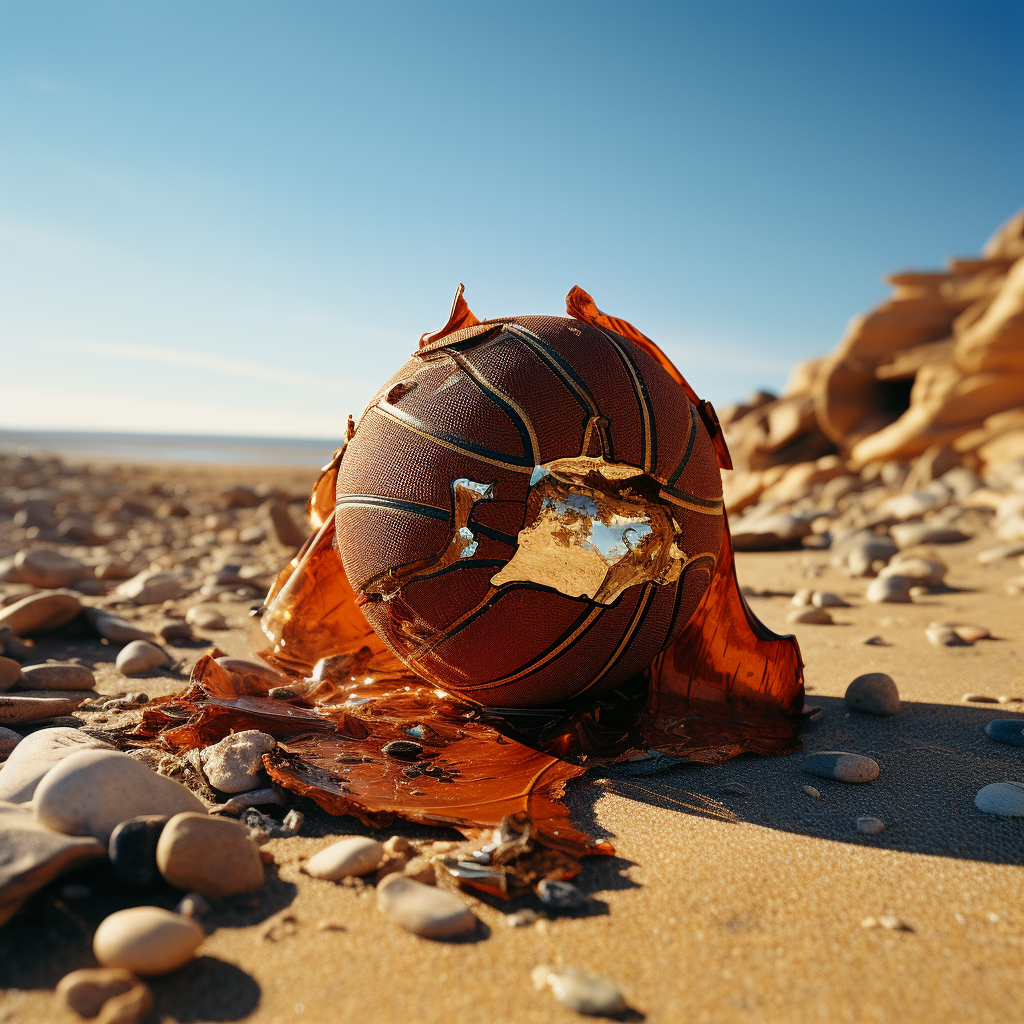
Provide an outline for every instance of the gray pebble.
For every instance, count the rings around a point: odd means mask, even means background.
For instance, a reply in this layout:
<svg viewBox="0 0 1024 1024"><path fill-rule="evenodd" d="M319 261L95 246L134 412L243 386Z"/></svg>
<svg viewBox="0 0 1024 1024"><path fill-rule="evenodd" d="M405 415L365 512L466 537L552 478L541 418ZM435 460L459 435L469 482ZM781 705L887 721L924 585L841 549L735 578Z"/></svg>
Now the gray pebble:
<svg viewBox="0 0 1024 1024"><path fill-rule="evenodd" d="M896 575L880 576L870 583L866 592L866 599L873 603L911 603L910 589L913 581L904 576Z"/></svg>
<svg viewBox="0 0 1024 1024"><path fill-rule="evenodd" d="M885 827L883 822L876 817L870 816L861 816L856 819L856 826L858 831L864 834L871 835L875 835L881 833Z"/></svg>
<svg viewBox="0 0 1024 1024"><path fill-rule="evenodd" d="M555 998L564 1005L580 1013L593 1016L610 1016L622 1013L627 1007L621 992L602 978L572 967L550 967L542 964L532 972L534 984L540 990L548 986Z"/></svg>
<svg viewBox="0 0 1024 1024"><path fill-rule="evenodd" d="M897 714L900 709L900 700L898 690L892 678L887 673L873 672L856 677L849 685L845 694L845 703L850 710L881 716L889 716Z"/></svg>
<svg viewBox="0 0 1024 1024"><path fill-rule="evenodd" d="M810 773L822 777L850 783L866 783L874 781L879 776L879 766L873 759L856 753L833 751L822 751L807 756L803 759L802 768Z"/></svg>
<svg viewBox="0 0 1024 1024"><path fill-rule="evenodd" d="M988 784L977 793L975 800L975 807L984 812L1003 816L1024 817L1024 783L1010 781Z"/></svg>
<svg viewBox="0 0 1024 1024"><path fill-rule="evenodd" d="M537 886L537 892L543 904L552 909L561 911L579 909L588 905L590 901L587 895L571 882L542 879Z"/></svg>
<svg viewBox="0 0 1024 1024"><path fill-rule="evenodd" d="M986 725L985 732L992 739L1000 742L1024 747L1024 721L1018 719L1014 720L993 720Z"/></svg>

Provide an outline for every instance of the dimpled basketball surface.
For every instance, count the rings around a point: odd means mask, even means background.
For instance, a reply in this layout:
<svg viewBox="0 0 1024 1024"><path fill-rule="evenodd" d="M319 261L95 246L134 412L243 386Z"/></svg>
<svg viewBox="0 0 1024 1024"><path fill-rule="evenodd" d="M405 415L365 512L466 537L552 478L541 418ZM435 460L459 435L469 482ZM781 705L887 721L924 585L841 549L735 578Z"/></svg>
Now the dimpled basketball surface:
<svg viewBox="0 0 1024 1024"><path fill-rule="evenodd" d="M525 315L480 323L421 350L384 385L367 408L347 446L339 471L336 510L337 541L344 568L370 625L395 654L426 680L488 706L552 706L609 688L644 670L690 619L711 579L724 532L719 463L704 423L682 389L656 360L625 338L577 319Z"/></svg>

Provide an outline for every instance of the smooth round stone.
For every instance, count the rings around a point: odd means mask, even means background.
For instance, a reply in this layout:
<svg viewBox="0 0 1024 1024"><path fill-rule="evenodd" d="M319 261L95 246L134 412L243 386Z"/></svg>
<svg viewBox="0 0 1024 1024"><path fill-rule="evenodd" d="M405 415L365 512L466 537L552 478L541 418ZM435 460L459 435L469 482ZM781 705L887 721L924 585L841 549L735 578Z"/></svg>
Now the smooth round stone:
<svg viewBox="0 0 1024 1024"><path fill-rule="evenodd" d="M93 940L93 951L97 961L103 966L122 968L142 976L161 975L180 968L193 959L196 948L204 941L205 933L201 926L191 919L157 907L142 906L119 911L106 918L98 927Z"/></svg>
<svg viewBox="0 0 1024 1024"><path fill-rule="evenodd" d="M227 621L224 615L218 610L200 605L189 609L186 615L186 622L198 629L217 630L225 630L229 628Z"/></svg>
<svg viewBox="0 0 1024 1024"><path fill-rule="evenodd" d="M982 788L975 797L975 806L981 811L997 815L1019 817L1024 815L1024 783L1006 781L988 785Z"/></svg>
<svg viewBox="0 0 1024 1024"><path fill-rule="evenodd" d="M850 783L868 783L874 781L879 775L879 765L871 758L850 752L830 751L822 751L806 756L803 760L802 766L804 770L817 776Z"/></svg>
<svg viewBox="0 0 1024 1024"><path fill-rule="evenodd" d="M824 609L819 607L810 606L803 608L797 609L787 615L787 622L795 624L832 624L833 620L829 612Z"/></svg>
<svg viewBox="0 0 1024 1024"><path fill-rule="evenodd" d="M211 786L223 792L232 793L241 793L266 786L266 781L262 758L263 754L276 749L276 740L271 735L255 730L246 730L226 737L217 743L201 750L200 757L204 772Z"/></svg>
<svg viewBox="0 0 1024 1024"><path fill-rule="evenodd" d="M138 675L169 664L170 660L167 654L160 648L144 640L135 640L125 646L119 653L116 660L116 666L123 675L129 676Z"/></svg>
<svg viewBox="0 0 1024 1024"><path fill-rule="evenodd" d="M379 909L407 931L427 938L444 939L473 932L478 921L468 906L454 893L418 882L401 874L395 873L386 876L377 886L377 904Z"/></svg>
<svg viewBox="0 0 1024 1024"><path fill-rule="evenodd" d="M41 824L68 835L92 835L106 847L116 826L128 818L148 814L175 815L184 811L206 813L203 803L186 788L173 780L160 775L124 753L104 750L86 750L66 757L45 775L36 789L34 800L34 815Z"/></svg>
<svg viewBox="0 0 1024 1024"><path fill-rule="evenodd" d="M1015 720L994 720L989 722L985 728L986 735L999 742L1020 746L1024 746L1024 720L1017 719Z"/></svg>
<svg viewBox="0 0 1024 1024"><path fill-rule="evenodd" d="M85 608L82 613L86 619L98 633L102 637L113 643L128 643L135 640L147 640L152 634L134 625L125 619L104 609L92 608Z"/></svg>
<svg viewBox="0 0 1024 1024"><path fill-rule="evenodd" d="M922 585L930 587L943 585L948 567L943 563L919 557L903 557L892 560L879 574L880 577L895 575L903 576L911 580L913 584Z"/></svg>
<svg viewBox="0 0 1024 1024"><path fill-rule="evenodd" d="M931 623L925 630L926 638L934 645L940 647L946 647L969 646L969 642L963 639L953 627L947 624L939 623Z"/></svg>
<svg viewBox="0 0 1024 1024"><path fill-rule="evenodd" d="M539 882L537 889L537 893L542 903L555 910L572 910L581 908L590 904L590 898L571 882L544 879Z"/></svg>
<svg viewBox="0 0 1024 1024"><path fill-rule="evenodd" d="M257 845L250 837L248 828L239 822L201 813L176 814L165 826L157 844L156 856L159 869L165 880L179 889L198 892L208 899L219 899L261 888L265 880L264 868Z"/></svg>
<svg viewBox="0 0 1024 1024"><path fill-rule="evenodd" d="M19 574L21 581L37 587L50 589L66 587L80 580L93 577L93 571L77 559L53 551L42 549L21 550L15 557L14 564Z"/></svg>
<svg viewBox="0 0 1024 1024"><path fill-rule="evenodd" d="M884 673L874 672L856 677L849 685L845 694L845 703L849 709L878 716L889 716L897 714L900 709L900 701L898 689L890 676Z"/></svg>
<svg viewBox="0 0 1024 1024"><path fill-rule="evenodd" d="M385 852L383 844L367 837L349 837L331 845L312 856L305 864L303 870L313 877L335 881L352 876L360 876L376 870L384 858Z"/></svg>
<svg viewBox="0 0 1024 1024"><path fill-rule="evenodd" d="M979 552L977 556L977 561L982 564L987 564L1006 559L1024 555L1024 543L1016 542L1002 544Z"/></svg>
<svg viewBox="0 0 1024 1024"><path fill-rule="evenodd" d="M0 759L7 759L22 740L22 735L12 730L0 727Z"/></svg>
<svg viewBox="0 0 1024 1024"><path fill-rule="evenodd" d="M51 631L65 625L78 615L82 608L80 601L76 596L63 591L48 591L31 595L0 609L0 626L8 625L18 637Z"/></svg>
<svg viewBox="0 0 1024 1024"><path fill-rule="evenodd" d="M160 873L157 865L156 852L158 841L169 818L163 815L141 815L122 822L112 831L108 846L108 853L114 873L123 884L138 888L154 886L160 879Z"/></svg>
<svg viewBox="0 0 1024 1024"><path fill-rule="evenodd" d="M621 993L613 986L602 978L572 967L551 968L545 965L535 969L533 975L535 984L540 988L547 984L556 1000L579 1013L594 1016L608 1016L620 1014L626 1009L626 1003Z"/></svg>
<svg viewBox="0 0 1024 1024"><path fill-rule="evenodd" d="M814 591L810 588L801 588L797 590L792 599L792 605L799 607L805 607L811 604Z"/></svg>
<svg viewBox="0 0 1024 1024"><path fill-rule="evenodd" d="M70 715L86 700L85 691L17 691L0 693L0 724L33 723L48 721L52 725L56 719ZM83 723L74 720L76 728Z"/></svg>
<svg viewBox="0 0 1024 1024"><path fill-rule="evenodd" d="M194 638L191 626L183 620L171 620L160 627L159 632L160 637L166 641L188 642Z"/></svg>
<svg viewBox="0 0 1024 1024"><path fill-rule="evenodd" d="M137 605L160 604L167 600L177 600L187 595L180 580L170 573L147 570L124 582L113 593L119 600L130 601Z"/></svg>
<svg viewBox="0 0 1024 1024"><path fill-rule="evenodd" d="M0 800L16 803L25 803L32 800L38 784L53 767L67 757L85 750L98 750L113 751L113 746L101 740L71 727L42 728L31 733L19 742L6 761L0 774Z"/></svg>
<svg viewBox="0 0 1024 1024"><path fill-rule="evenodd" d="M904 523L893 526L890 531L892 537L900 549L926 544L936 544L957 543L969 539L968 535L953 527L937 525L923 523Z"/></svg>
<svg viewBox="0 0 1024 1024"><path fill-rule="evenodd" d="M56 986L56 994L70 1010L85 1018L96 1017L111 999L121 996L139 986L149 989L135 974L122 968L88 968L75 971L65 976ZM117 1017L117 1024L123 1024L123 1017ZM150 991L150 1009L152 1005L152 995Z"/></svg>
<svg viewBox="0 0 1024 1024"><path fill-rule="evenodd" d="M27 666L23 669L24 679L22 685L23 689L44 690L78 690L95 689L96 681L94 673L84 666L73 664L41 664Z"/></svg>
<svg viewBox="0 0 1024 1024"><path fill-rule="evenodd" d="M815 590L813 593L811 602L814 606L819 608L838 607L850 607L845 600L835 593Z"/></svg>
<svg viewBox="0 0 1024 1024"><path fill-rule="evenodd" d="M870 816L861 816L856 819L856 826L858 831L864 834L871 835L875 835L881 833L884 829L884 824L880 819Z"/></svg>
<svg viewBox="0 0 1024 1024"><path fill-rule="evenodd" d="M953 625L954 632L963 640L968 643L972 644L980 640L989 638L991 635L990 630L981 626L966 624Z"/></svg>
<svg viewBox="0 0 1024 1024"><path fill-rule="evenodd" d="M869 585L866 592L866 599L873 603L911 603L910 589L913 582L906 577L898 575L891 575L887 576L880 576L872 581Z"/></svg>
<svg viewBox="0 0 1024 1024"><path fill-rule="evenodd" d="M20 664L13 659L0 656L0 691L5 691L10 689L20 682L22 678L22 670Z"/></svg>

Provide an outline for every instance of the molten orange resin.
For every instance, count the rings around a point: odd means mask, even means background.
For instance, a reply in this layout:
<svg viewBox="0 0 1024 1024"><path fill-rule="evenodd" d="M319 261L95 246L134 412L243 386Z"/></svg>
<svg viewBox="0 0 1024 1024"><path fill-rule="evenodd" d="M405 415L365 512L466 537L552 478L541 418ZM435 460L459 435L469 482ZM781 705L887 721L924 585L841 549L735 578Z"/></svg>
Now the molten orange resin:
<svg viewBox="0 0 1024 1024"><path fill-rule="evenodd" d="M296 683L294 698L270 699L267 679L228 672L209 653L197 663L187 692L150 703L129 744L160 743L178 751L208 744L234 731L256 728L276 736L280 746L263 759L273 781L336 814L352 814L370 826L383 826L395 819L452 826L472 840L488 834L506 818L531 832L559 863L549 874L571 876L580 855L613 852L572 827L561 799L566 782L595 765L657 753L715 764L742 753L782 754L798 747L797 728L803 704L802 662L795 638L773 634L753 616L738 588L728 527L708 590L684 630L640 678L572 708L486 709L427 685L384 647L361 613L336 549L333 504L341 449L314 486L309 512L317 532L279 576L267 599L260 626L274 646L262 656ZM618 332L653 352L680 381L681 375L653 343L624 322L605 317L583 291L570 292L569 312L581 319L604 318ZM320 658L341 655L344 671L318 681L310 678ZM418 744L421 751L390 747L397 740ZM452 319L466 319L459 293ZM719 435L713 433L723 464L729 460ZM712 409L704 421L718 426Z"/></svg>

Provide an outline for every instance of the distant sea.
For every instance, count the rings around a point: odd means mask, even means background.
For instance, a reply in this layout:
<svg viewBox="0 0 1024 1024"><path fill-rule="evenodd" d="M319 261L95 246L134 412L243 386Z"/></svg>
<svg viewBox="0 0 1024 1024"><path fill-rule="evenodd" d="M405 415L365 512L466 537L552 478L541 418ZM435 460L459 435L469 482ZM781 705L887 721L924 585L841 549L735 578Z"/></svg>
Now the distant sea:
<svg viewBox="0 0 1024 1024"><path fill-rule="evenodd" d="M254 463L318 467L327 463L344 438L323 439L217 436L55 431L21 431L0 429L0 453L20 452L32 455L55 455L75 459L100 458L108 460L142 463L165 461L226 463Z"/></svg>

